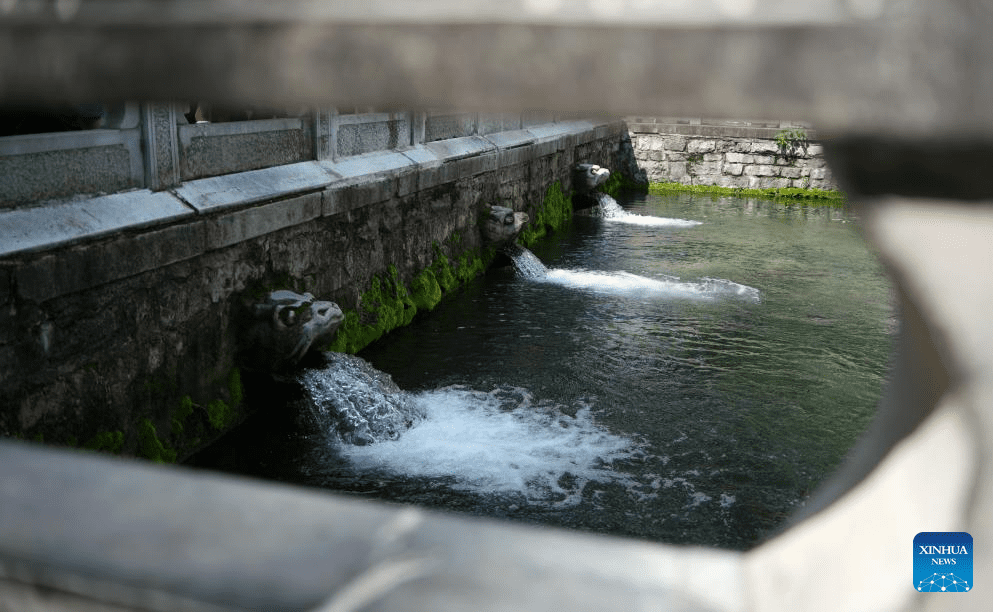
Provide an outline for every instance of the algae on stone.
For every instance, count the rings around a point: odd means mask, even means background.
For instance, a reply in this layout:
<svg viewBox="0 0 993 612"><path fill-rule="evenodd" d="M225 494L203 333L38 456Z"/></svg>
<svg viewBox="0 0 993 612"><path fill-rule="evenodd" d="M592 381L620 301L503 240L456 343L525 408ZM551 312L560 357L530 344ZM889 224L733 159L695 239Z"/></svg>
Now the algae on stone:
<svg viewBox="0 0 993 612"><path fill-rule="evenodd" d="M145 418L138 424L138 456L145 458L158 463L175 463L176 459L176 451L164 445L158 437L156 429L154 425L149 419Z"/></svg>
<svg viewBox="0 0 993 612"><path fill-rule="evenodd" d="M542 203L538 208L534 218L520 234L520 241L528 247L539 239L543 237L550 231L555 231L571 219L573 212L571 198L564 193L559 182L555 182L547 190Z"/></svg>

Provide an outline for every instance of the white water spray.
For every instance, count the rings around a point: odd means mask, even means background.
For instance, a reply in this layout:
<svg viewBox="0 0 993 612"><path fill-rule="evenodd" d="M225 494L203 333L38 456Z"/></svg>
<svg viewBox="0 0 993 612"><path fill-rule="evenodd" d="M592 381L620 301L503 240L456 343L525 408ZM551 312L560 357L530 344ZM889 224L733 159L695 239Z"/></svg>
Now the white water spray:
<svg viewBox="0 0 993 612"><path fill-rule="evenodd" d="M609 194L599 193L594 194L598 202L597 208L600 216L612 222L623 223L634 225L662 227L691 227L701 225L701 221L640 215L625 211Z"/></svg>
<svg viewBox="0 0 993 612"><path fill-rule="evenodd" d="M528 281L552 284L599 293L622 295L636 297L688 299L705 301L729 298L758 303L761 299L759 290L730 280L705 277L695 281L682 281L678 278L667 276L655 279L642 276L623 271L613 272L591 271L580 269L549 269L528 249L515 245L506 251L519 274Z"/></svg>
<svg viewBox="0 0 993 612"><path fill-rule="evenodd" d="M611 469L612 462L637 455L636 444L624 437L612 434L596 423L588 403L570 407L575 417L563 411L566 407L536 400L525 388L502 387L486 392L455 386L412 395L397 388L390 378L358 357L328 352L329 365L326 369L308 371L301 375L318 426L324 429L343 457L359 472L399 474L410 477L441 479L452 489L487 494L519 494L534 502L549 502L557 506L579 504L584 484L590 481L632 483L630 476Z"/></svg>

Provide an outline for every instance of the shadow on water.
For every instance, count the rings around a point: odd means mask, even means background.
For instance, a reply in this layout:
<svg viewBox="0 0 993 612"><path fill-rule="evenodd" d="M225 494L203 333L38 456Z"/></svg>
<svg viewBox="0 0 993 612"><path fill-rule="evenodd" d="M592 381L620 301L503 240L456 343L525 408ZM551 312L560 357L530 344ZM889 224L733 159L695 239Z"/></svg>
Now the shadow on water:
<svg viewBox="0 0 993 612"><path fill-rule="evenodd" d="M405 503L668 542L747 549L776 527L837 464L867 425L880 394L891 345L893 318L888 281L843 210L784 206L770 202L694 196L633 198L599 216L577 216L564 231L513 257L519 266L494 269L438 308L359 354L363 359L333 354L313 357L299 380L248 389L261 413L190 462L195 465Z"/></svg>

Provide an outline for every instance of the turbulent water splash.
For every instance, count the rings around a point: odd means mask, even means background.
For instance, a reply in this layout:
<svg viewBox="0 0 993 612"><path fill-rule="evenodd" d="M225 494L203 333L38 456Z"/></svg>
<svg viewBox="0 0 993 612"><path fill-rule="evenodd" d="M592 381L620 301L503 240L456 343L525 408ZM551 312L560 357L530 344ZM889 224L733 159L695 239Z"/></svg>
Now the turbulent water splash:
<svg viewBox="0 0 993 612"><path fill-rule="evenodd" d="M630 483L630 476L610 469L613 461L634 456L637 451L632 440L609 433L594 421L590 406L582 405L571 417L554 403L536 401L526 389L504 386L487 392L454 386L414 395L413 400L426 414L426 418L398 439L377 445L341 449L344 454L358 470L387 470L413 477L452 480L451 489L488 494L520 494L532 501L552 502L558 506L579 504L584 485L589 481Z"/></svg>
<svg viewBox="0 0 993 612"><path fill-rule="evenodd" d="M544 265L532 252L525 248L515 244L504 250L511 259L515 268L522 277L530 279L538 279L547 275L548 270Z"/></svg>
<svg viewBox="0 0 993 612"><path fill-rule="evenodd" d="M516 245L514 249L507 251L517 271L523 278L536 282L555 284L567 287L597 292L632 296L710 300L732 298L756 303L760 301L760 293L757 289L728 280L704 277L696 281L685 282L675 277L650 278L626 272L608 272L581 270L547 269L531 251Z"/></svg>
<svg viewBox="0 0 993 612"><path fill-rule="evenodd" d="M300 377L310 400L318 426L326 430L341 456L360 472L387 472L408 477L445 479L452 489L489 494L520 494L533 501L547 501L559 506L580 503L583 486L589 481L616 482L632 485L630 476L611 470L611 461L634 456L637 452L633 441L610 433L594 422L589 404L570 407L576 416L569 416L559 404L537 401L525 388L499 387L487 393L457 386L412 395L399 389L387 374L380 372L359 357L328 352L329 365L325 369L308 371Z"/></svg>
<svg viewBox="0 0 993 612"><path fill-rule="evenodd" d="M307 393L311 410L320 426L346 444L364 445L396 439L405 431L422 419L424 414L420 406L411 401L410 395L399 389L390 376L374 368L359 357L338 353L327 353L328 366L320 370L306 370L299 378Z"/></svg>
<svg viewBox="0 0 993 612"><path fill-rule="evenodd" d="M598 203L596 209L600 216L613 222L625 223L629 224L647 226L688 227L700 225L700 221L681 219L639 215L627 212L610 195L603 193L595 193Z"/></svg>
<svg viewBox="0 0 993 612"><path fill-rule="evenodd" d="M758 289L723 279L703 278L697 281L684 282L675 277L666 277L654 279L625 272L609 272L553 269L544 277L536 280L594 292L644 297L672 298L698 300L712 300L730 298L753 302L760 302L760 293Z"/></svg>

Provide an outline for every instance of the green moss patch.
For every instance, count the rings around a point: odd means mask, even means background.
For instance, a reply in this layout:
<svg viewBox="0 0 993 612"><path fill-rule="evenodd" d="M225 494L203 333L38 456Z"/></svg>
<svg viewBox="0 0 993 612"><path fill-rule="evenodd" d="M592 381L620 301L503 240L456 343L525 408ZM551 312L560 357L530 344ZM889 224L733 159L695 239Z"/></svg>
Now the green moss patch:
<svg viewBox="0 0 993 612"><path fill-rule="evenodd" d="M396 266L390 266L388 274L384 277L373 277L370 289L361 295L359 311L349 311L345 313L345 319L338 329L334 340L328 348L333 351L353 353L378 339L391 330L409 324L417 312L418 308L407 289L400 280Z"/></svg>
<svg viewBox="0 0 993 612"><path fill-rule="evenodd" d="M171 423L172 427L171 432L175 437L184 433L186 419L193 413L193 405L192 398L188 395L181 397L179 406L172 417Z"/></svg>
<svg viewBox="0 0 993 612"><path fill-rule="evenodd" d="M214 429L218 430L222 430L234 421L234 412L230 406L222 400L217 399L212 401L206 406L206 410L209 422Z"/></svg>
<svg viewBox="0 0 993 612"><path fill-rule="evenodd" d="M369 290L362 294L359 309L346 311L333 341L324 348L336 352L355 353L393 330L410 324L418 312L427 312L434 309L445 294L454 291L462 284L467 283L483 272L495 256L495 251L489 249L482 251L475 250L461 254L455 267L438 243L434 243L436 258L432 264L412 279L409 289L404 285L395 266L390 266L387 275L373 277Z"/></svg>
<svg viewBox="0 0 993 612"><path fill-rule="evenodd" d="M455 289L458 285L454 271L448 258L441 249L440 245L436 243L433 245L436 258L429 268L435 276L441 289L445 292L449 292Z"/></svg>
<svg viewBox="0 0 993 612"><path fill-rule="evenodd" d="M603 192L615 198L619 197L620 193L624 191L634 191L642 193L646 192L648 188L647 183L638 183L619 172L611 173L611 175L601 188Z"/></svg>
<svg viewBox="0 0 993 612"><path fill-rule="evenodd" d="M82 448L89 450L118 454L121 452L124 442L124 434L120 431L105 431L97 434L86 442Z"/></svg>
<svg viewBox="0 0 993 612"><path fill-rule="evenodd" d="M467 252L459 257L459 263L457 271L457 277L464 285L486 270L486 263L478 252Z"/></svg>
<svg viewBox="0 0 993 612"><path fill-rule="evenodd" d="M164 445L158 437L156 429L154 425L150 420L146 418L139 423L138 430L138 446L137 455L157 463L175 463L176 459L176 451Z"/></svg>
<svg viewBox="0 0 993 612"><path fill-rule="evenodd" d="M441 300L442 296L442 291L440 283L432 270L428 268L415 277L411 283L410 292L411 299L419 311L432 311Z"/></svg>
<svg viewBox="0 0 993 612"><path fill-rule="evenodd" d="M520 235L520 241L528 247L540 238L544 237L547 233L556 231L571 219L573 211L571 199L562 190L560 183L556 182L548 188L542 203L538 208L535 217L525 228Z"/></svg>
<svg viewBox="0 0 993 612"><path fill-rule="evenodd" d="M672 182L658 182L650 184L648 190L650 194L663 195L677 193L707 194L715 196L748 197L766 199L788 204L809 201L818 205L829 206L844 206L847 202L847 197L844 192L835 190L826 190L810 188L780 188L758 189L734 188L704 185L688 185Z"/></svg>

